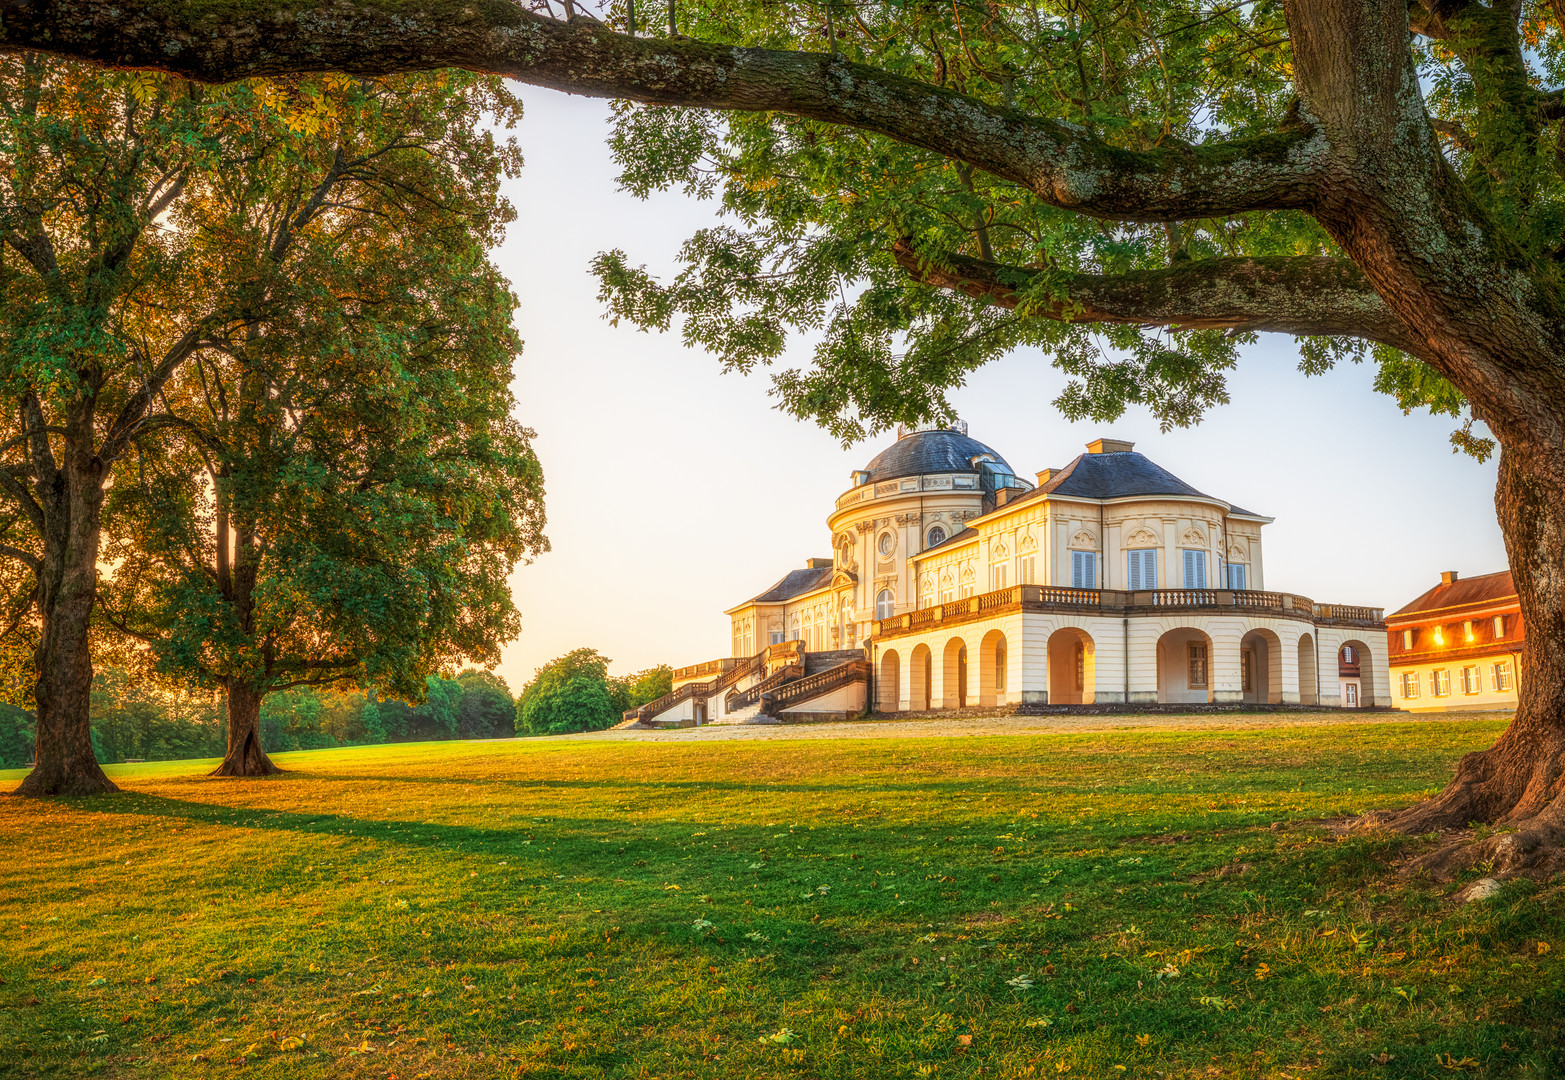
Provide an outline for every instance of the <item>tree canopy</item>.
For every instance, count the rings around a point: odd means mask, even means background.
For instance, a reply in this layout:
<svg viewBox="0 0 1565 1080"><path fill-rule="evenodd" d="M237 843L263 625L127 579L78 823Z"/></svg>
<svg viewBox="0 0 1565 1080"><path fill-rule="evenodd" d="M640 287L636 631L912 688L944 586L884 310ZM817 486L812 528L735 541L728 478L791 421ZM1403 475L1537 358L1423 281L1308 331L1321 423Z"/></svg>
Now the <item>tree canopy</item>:
<svg viewBox="0 0 1565 1080"><path fill-rule="evenodd" d="M370 81L336 75L207 88L158 73L116 73L29 56L0 58L0 238L0 375L11 403L0 426L0 583L9 586L12 630L34 639L39 765L23 784L37 794L108 789L89 742L90 630L103 557L114 560L117 626L150 642L164 673L257 696L291 682L360 681L418 699L429 673L470 659L488 663L517 625L505 578L518 559L544 547L541 477L525 431L510 419L509 366L520 344L509 322L515 301L486 256L511 214L497 186L520 159L487 125L514 119L517 105L496 80L454 71ZM116 522L104 548L105 512Z"/></svg>
<svg viewBox="0 0 1565 1080"><path fill-rule="evenodd" d="M202 80L329 68L364 73L453 65L503 73L529 83L652 105L728 111L726 123L683 110L626 108L616 146L631 190L674 184L723 196L733 224L692 237L678 280L654 283L617 252L599 264L611 311L647 326L674 325L739 368L778 356L787 333L823 330L813 364L777 377L783 405L850 438L870 428L945 411L942 393L982 360L1022 343L1039 344L1074 378L1060 405L1074 415L1105 417L1142 403L1169 425L1194 421L1226 395L1222 379L1248 335L1272 330L1297 336L1305 370L1373 355L1380 384L1407 407L1430 407L1463 417L1456 444L1482 456L1492 445L1466 419L1482 420L1501 450L1496 506L1528 630L1520 708L1511 729L1490 751L1466 759L1446 792L1394 820L1415 833L1482 820L1515 826L1517 838L1485 839L1463 856L1530 873L1564 857L1565 817L1565 305L1561 299L1565 28L1555 0L1311 0L1203 5L1186 0L1081 0L1024 4L698 3L667 8L671 26L655 40L617 32L580 8L434 1L413 11L387 0L345 0L320 9L268 0L218 10L105 0L36 0L6 15L0 45L180 71Z"/></svg>

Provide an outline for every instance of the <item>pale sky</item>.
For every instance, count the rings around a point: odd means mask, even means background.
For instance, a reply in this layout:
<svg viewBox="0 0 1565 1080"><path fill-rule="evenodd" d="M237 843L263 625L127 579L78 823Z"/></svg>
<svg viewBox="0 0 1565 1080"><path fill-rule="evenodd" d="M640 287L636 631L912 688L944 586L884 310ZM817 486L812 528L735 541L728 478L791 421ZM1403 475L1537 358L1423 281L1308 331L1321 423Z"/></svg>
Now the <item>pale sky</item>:
<svg viewBox="0 0 1565 1080"><path fill-rule="evenodd" d="M548 660L583 645L598 649L620 674L664 662L677 666L728 655L731 640L725 610L762 591L807 558L832 554L825 520L850 474L896 438L893 431L845 451L821 429L774 410L768 374L724 375L710 355L684 348L677 332L653 336L606 323L589 266L595 253L617 247L657 271L669 269L685 237L714 219L715 207L672 192L645 203L617 190L606 145L608 103L519 86L527 114L517 131L527 166L506 192L520 213L496 259L521 300L516 320L527 347L516 365L517 416L534 430L545 475L551 551L512 576L523 629L497 669L515 692ZM1451 418L1401 414L1389 398L1371 391L1372 368L1349 365L1318 379L1300 375L1291 338L1266 334L1229 377L1231 401L1193 429L1162 434L1144 410L1133 409L1112 425L1066 423L1051 404L1065 381L1038 352L1024 349L980 371L952 396L973 437L994 447L1022 476L1066 464L1098 435L1134 440L1137 449L1200 490L1277 520L1264 531L1266 587L1325 601L1397 608L1426 590L1446 568L1473 576L1507 567L1493 508L1495 466L1450 453ZM798 347L792 362L807 362L807 348Z"/></svg>

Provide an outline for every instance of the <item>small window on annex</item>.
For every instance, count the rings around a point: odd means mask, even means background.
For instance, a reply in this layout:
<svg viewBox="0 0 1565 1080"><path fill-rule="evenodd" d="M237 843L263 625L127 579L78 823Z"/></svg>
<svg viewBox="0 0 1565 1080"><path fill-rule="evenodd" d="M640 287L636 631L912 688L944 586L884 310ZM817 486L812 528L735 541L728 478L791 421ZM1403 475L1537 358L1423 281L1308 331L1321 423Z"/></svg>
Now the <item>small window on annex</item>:
<svg viewBox="0 0 1565 1080"><path fill-rule="evenodd" d="M876 597L875 616L878 621L890 618L894 612L894 597L891 590L887 589L879 592Z"/></svg>
<svg viewBox="0 0 1565 1080"><path fill-rule="evenodd" d="M1461 680L1464 694L1476 694L1481 692L1483 688L1483 682L1480 668L1474 664L1473 666L1463 666Z"/></svg>
<svg viewBox="0 0 1565 1080"><path fill-rule="evenodd" d="M1438 669L1431 673L1432 690L1435 697L1449 696L1451 692L1451 684L1450 673L1448 669Z"/></svg>
<svg viewBox="0 0 1565 1080"><path fill-rule="evenodd" d="M1420 675L1416 672L1402 673L1401 680L1402 698L1407 699L1417 699L1420 695Z"/></svg>
<svg viewBox="0 0 1565 1080"><path fill-rule="evenodd" d="M1508 660L1496 663L1492 667L1492 687L1497 692L1507 692L1513 689L1512 663Z"/></svg>
<svg viewBox="0 0 1565 1080"><path fill-rule="evenodd" d="M1411 650L1413 647L1413 631L1410 629L1404 629L1402 632L1403 650Z"/></svg>
<svg viewBox="0 0 1565 1080"><path fill-rule="evenodd" d="M942 526L936 525L931 528L928 533L928 546L933 547L943 543L947 538L947 532Z"/></svg>
<svg viewBox="0 0 1565 1080"><path fill-rule="evenodd" d="M1496 616L1493 621L1494 637L1498 639L1505 637L1504 622L1504 616Z"/></svg>

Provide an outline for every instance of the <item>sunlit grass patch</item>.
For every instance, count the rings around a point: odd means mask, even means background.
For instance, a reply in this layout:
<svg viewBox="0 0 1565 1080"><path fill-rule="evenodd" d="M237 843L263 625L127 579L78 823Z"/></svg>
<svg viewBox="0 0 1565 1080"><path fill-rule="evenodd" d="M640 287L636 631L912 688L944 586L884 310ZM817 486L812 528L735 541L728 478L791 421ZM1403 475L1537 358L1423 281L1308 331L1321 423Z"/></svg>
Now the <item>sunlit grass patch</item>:
<svg viewBox="0 0 1565 1080"><path fill-rule="evenodd" d="M112 768L126 795L62 803L0 802L9 862L0 893L0 1070L14 1075L257 1076L1064 1076L1564 1076L1565 974L1559 886L1512 882L1496 900L1458 908L1444 886L1398 878L1390 862L1417 842L1331 831L1322 820L1406 802L1440 785L1461 753L1489 744L1502 721L1457 719L1447 722L978 738L686 743L546 741L396 745L279 756L286 775L256 781L208 780L194 762Z"/></svg>

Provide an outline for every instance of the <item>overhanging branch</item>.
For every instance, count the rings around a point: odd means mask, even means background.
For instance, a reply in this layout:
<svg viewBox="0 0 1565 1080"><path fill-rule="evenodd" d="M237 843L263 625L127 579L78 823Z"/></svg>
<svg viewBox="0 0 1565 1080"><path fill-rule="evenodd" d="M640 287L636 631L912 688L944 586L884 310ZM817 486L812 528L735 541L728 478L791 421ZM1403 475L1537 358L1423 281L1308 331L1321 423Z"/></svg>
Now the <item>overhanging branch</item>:
<svg viewBox="0 0 1565 1080"><path fill-rule="evenodd" d="M776 112L858 128L915 145L1018 183L1053 205L1105 219L1155 221L1213 217L1261 209L1303 209L1312 203L1328 147L1309 126L1198 147L1167 146L1139 153L1110 146L1075 124L1029 116L948 90L820 53L732 47L687 39L634 39L586 18L565 22L531 13L506 0L429 0L417 6L385 0L265 0L210 8L172 0L1 0L0 48L36 50L121 67L158 69L212 83L259 75L335 70L365 75L448 67L500 73L522 82L590 96L726 110Z"/></svg>
<svg viewBox="0 0 1565 1080"><path fill-rule="evenodd" d="M915 280L1013 308L1027 302L1029 314L1055 320L1161 326L1176 329L1215 329L1313 336L1346 335L1381 343L1417 355L1418 347L1352 262L1330 257L1236 257L1177 263L1171 267L1108 276L1011 267L962 256L927 257L904 241L893 248L897 261ZM1048 291L1040 296L1025 295L1043 273L1048 275Z"/></svg>

